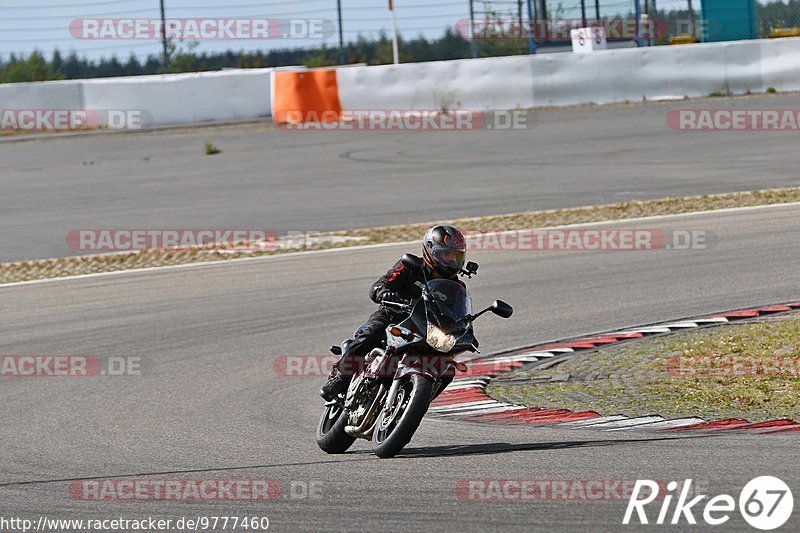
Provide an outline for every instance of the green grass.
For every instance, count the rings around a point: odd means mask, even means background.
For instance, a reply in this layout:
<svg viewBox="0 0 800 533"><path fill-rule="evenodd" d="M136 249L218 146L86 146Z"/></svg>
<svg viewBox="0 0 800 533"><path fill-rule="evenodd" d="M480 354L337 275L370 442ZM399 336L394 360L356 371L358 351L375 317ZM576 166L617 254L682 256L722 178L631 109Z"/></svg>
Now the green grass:
<svg viewBox="0 0 800 533"><path fill-rule="evenodd" d="M214 145L213 143L206 141L204 144L204 148L206 156L207 155L213 155L221 153L221 150Z"/></svg>
<svg viewBox="0 0 800 533"><path fill-rule="evenodd" d="M577 356L546 371L533 371L512 377L537 377L568 373L573 377L569 382L537 384L511 382L508 377L496 380L488 391L498 399L541 407L557 407L578 410L594 409L604 414L622 413L637 416L656 413L670 417L698 415L709 418L742 417L757 421L775 418L800 418L800 320L795 315L788 319L694 330L634 342Z"/></svg>

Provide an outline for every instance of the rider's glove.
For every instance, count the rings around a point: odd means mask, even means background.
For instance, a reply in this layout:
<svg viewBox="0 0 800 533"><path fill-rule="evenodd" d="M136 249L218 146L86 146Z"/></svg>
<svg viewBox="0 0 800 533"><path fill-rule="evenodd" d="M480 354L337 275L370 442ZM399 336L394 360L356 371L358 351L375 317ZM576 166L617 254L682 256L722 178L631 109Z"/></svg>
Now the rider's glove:
<svg viewBox="0 0 800 533"><path fill-rule="evenodd" d="M381 303L392 303L406 305L410 305L410 300L402 297L396 292L392 291L386 291L380 298Z"/></svg>

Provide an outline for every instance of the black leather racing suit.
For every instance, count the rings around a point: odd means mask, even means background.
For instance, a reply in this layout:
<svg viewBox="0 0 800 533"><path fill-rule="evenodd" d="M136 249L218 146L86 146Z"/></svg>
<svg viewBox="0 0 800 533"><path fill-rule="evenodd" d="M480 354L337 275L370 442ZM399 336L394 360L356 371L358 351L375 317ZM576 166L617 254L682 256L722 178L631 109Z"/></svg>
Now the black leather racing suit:
<svg viewBox="0 0 800 533"><path fill-rule="evenodd" d="M357 330L346 352L342 357L337 368L339 375L343 377L351 377L362 362L364 357L374 348L379 347L385 338L385 329L389 324L398 322L405 318L406 313L393 308L382 305L371 315L366 323ZM386 299L397 299L414 300L420 297L425 280L422 270L410 269L398 261L390 270L373 284L370 291L370 298L376 303L380 304ZM430 279L441 276L423 265L426 270L425 275ZM447 279L463 283L456 276Z"/></svg>

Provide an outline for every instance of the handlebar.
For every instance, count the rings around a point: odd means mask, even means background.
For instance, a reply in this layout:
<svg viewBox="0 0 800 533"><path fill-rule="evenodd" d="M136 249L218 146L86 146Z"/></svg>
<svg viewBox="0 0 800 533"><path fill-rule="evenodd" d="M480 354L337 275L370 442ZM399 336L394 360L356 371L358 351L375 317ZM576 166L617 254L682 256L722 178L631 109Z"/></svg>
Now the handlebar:
<svg viewBox="0 0 800 533"><path fill-rule="evenodd" d="M381 301L382 305L394 307L398 308L402 310L410 310L411 308L411 304L404 304L396 302L388 301Z"/></svg>

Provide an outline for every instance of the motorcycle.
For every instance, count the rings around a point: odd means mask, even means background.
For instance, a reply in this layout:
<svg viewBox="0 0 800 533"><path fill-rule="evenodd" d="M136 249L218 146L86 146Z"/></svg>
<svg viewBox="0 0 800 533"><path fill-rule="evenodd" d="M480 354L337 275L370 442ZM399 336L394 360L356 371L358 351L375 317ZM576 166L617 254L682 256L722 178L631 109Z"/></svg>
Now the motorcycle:
<svg viewBox="0 0 800 533"><path fill-rule="evenodd" d="M316 440L321 449L330 454L344 453L358 438L371 440L373 453L382 458L394 457L409 443L432 402L452 381L456 371L467 372L466 363L455 361L456 356L467 351L479 353L472 325L477 318L489 311L503 318L509 318L514 311L511 306L501 300L473 315L470 295L462 284L448 279L430 279L425 278L421 297L410 304L384 302L408 314L407 318L386 328L385 348L374 348L365 358L363 365L355 374L346 392L333 400L325 403L325 409L316 430ZM401 262L409 269L422 269L422 258L406 253ZM469 261L461 273L471 278L479 270L476 263ZM331 352L339 356L347 350L350 340L331 348Z"/></svg>

